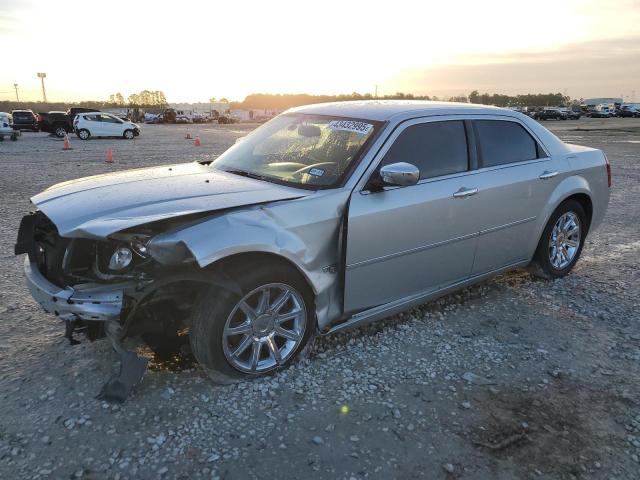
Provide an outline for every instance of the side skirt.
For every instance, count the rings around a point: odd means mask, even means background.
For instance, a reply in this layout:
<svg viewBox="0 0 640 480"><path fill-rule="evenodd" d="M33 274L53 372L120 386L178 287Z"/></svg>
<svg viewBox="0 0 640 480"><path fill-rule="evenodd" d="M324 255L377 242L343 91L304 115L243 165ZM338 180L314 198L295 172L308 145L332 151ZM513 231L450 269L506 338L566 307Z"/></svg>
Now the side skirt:
<svg viewBox="0 0 640 480"><path fill-rule="evenodd" d="M328 335L340 331L361 326L396 314L445 295L511 270L529 265L530 260L522 260L488 272L470 277L462 281L451 284L436 290L430 290L422 292L359 312L344 321L334 326L322 335Z"/></svg>

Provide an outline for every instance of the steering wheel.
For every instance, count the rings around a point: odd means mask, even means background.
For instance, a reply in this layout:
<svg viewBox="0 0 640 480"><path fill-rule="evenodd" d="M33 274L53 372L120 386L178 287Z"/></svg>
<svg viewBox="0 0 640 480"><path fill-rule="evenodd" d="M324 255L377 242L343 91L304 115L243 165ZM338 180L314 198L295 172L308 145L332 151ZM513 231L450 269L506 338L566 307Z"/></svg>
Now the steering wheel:
<svg viewBox="0 0 640 480"><path fill-rule="evenodd" d="M325 161L312 164L304 167L294 172L289 176L292 178L299 179L303 183L309 183L309 178L305 178L305 176L313 178L321 178L312 175L309 173L312 169L317 168L321 168L324 170L328 170L333 172L334 174L337 169L338 165L336 162L329 162Z"/></svg>

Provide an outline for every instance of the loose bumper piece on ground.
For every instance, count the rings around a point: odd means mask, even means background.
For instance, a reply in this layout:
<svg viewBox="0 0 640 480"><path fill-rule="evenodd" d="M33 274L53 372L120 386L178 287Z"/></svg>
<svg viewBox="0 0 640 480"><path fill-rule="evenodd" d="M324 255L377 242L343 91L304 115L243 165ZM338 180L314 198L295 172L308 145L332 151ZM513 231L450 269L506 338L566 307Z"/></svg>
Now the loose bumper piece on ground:
<svg viewBox="0 0 640 480"><path fill-rule="evenodd" d="M28 287L34 297L47 313L53 313L59 318L65 321L67 337L73 346L73 329L78 320L105 322L105 331L115 351L120 355L121 363L119 372L111 377L102 388L97 398L105 401L123 403L128 397L132 389L141 381L147 366L147 360L139 357L134 351L127 350L122 343L122 330L119 322L123 304L123 297L125 288L132 286L131 282L112 285L87 284L71 287L61 288L48 281L40 272L36 264L31 262L27 256L24 266Z"/></svg>

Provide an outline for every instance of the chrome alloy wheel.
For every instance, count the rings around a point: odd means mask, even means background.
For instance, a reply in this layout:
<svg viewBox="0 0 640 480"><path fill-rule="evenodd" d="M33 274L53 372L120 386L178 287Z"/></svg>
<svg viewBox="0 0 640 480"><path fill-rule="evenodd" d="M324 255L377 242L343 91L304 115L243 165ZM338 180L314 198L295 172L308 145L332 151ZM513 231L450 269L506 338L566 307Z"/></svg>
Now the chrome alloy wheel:
<svg viewBox="0 0 640 480"><path fill-rule="evenodd" d="M580 245L581 238L580 221L578 216L573 212L569 211L560 216L556 222L551 233L549 244L549 258L550 262L554 268L561 270L568 266L575 257Z"/></svg>
<svg viewBox="0 0 640 480"><path fill-rule="evenodd" d="M307 313L302 296L293 288L283 283L273 283L258 287L244 296L235 306L226 320L223 332L223 349L226 359L235 368L246 373L262 373L283 364L291 358L303 340L307 323Z"/></svg>

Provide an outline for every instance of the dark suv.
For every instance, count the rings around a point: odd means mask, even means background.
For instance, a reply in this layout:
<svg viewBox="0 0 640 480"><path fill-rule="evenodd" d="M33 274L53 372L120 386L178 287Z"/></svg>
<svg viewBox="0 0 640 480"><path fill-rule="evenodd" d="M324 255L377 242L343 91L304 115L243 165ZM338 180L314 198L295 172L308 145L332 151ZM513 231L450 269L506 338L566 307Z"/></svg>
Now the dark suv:
<svg viewBox="0 0 640 480"><path fill-rule="evenodd" d="M13 124L13 130L28 130L37 131L39 130L36 116L32 110L12 110Z"/></svg>
<svg viewBox="0 0 640 480"><path fill-rule="evenodd" d="M539 111L534 114L534 119L539 120L548 120L552 119L559 120L566 120L567 116L562 111L553 109L546 109Z"/></svg>

